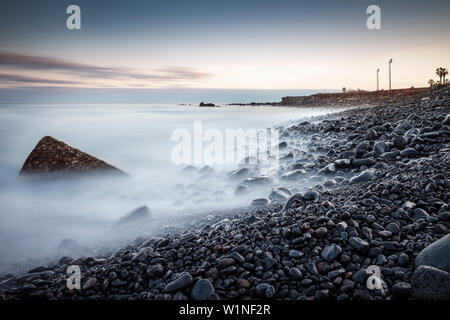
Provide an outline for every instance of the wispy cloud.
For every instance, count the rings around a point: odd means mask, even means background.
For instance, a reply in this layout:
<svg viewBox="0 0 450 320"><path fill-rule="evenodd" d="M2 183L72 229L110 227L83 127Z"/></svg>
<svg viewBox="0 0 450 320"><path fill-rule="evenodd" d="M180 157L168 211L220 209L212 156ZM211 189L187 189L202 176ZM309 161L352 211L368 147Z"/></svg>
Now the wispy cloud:
<svg viewBox="0 0 450 320"><path fill-rule="evenodd" d="M213 75L205 72L200 72L190 67L174 66L160 68L146 72L141 72L132 68L101 66L79 63L62 59L40 56L26 55L18 53L4 52L0 52L0 66L14 71L25 70L29 72L56 72L74 80L49 80L38 77L24 76L11 73L0 75L0 81L17 82L28 83L32 82L61 84L80 84L89 79L100 80L119 80L126 81L131 80L136 82L136 80L149 81L163 85L171 82L190 81L194 81L206 79ZM146 82L140 85L145 86Z"/></svg>
<svg viewBox="0 0 450 320"><path fill-rule="evenodd" d="M72 84L70 85L78 84L82 84L83 82L68 80L62 80L48 79L39 77L27 76L15 74L0 73L0 81L5 82L27 83L49 84Z"/></svg>

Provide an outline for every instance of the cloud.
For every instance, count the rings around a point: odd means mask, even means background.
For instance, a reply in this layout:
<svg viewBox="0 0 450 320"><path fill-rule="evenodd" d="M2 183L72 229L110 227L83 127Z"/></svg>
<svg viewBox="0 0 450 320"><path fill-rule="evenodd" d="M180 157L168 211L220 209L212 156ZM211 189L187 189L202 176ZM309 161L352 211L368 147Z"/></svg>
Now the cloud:
<svg viewBox="0 0 450 320"><path fill-rule="evenodd" d="M137 80L159 82L162 84L165 82L172 82L190 80L202 80L211 77L212 73L200 72L192 68L179 66L160 68L147 73L142 73L130 68L108 67L79 63L66 60L48 57L19 54L20 53L0 52L0 65L8 68L18 70L34 70L64 73L71 76L104 80L108 80L112 79L119 80ZM10 81L20 82L19 77L15 80L10 73ZM24 77L22 82L35 82ZM52 81L56 83L57 79ZM47 83L45 80L41 82ZM75 83L80 81L73 81Z"/></svg>
<svg viewBox="0 0 450 320"><path fill-rule="evenodd" d="M51 84L82 84L82 82L69 80L56 80L48 79L37 77L27 76L15 74L0 73L0 81L3 82L8 82L29 83Z"/></svg>

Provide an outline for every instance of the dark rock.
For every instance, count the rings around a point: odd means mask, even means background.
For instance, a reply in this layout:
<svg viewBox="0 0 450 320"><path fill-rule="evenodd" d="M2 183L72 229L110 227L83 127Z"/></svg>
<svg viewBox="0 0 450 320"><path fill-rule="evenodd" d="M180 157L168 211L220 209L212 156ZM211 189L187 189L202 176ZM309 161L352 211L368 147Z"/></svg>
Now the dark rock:
<svg viewBox="0 0 450 320"><path fill-rule="evenodd" d="M116 224L116 226L119 226L132 225L144 222L149 220L150 218L150 211L148 207L146 206L141 206L129 212L120 218Z"/></svg>
<svg viewBox="0 0 450 320"><path fill-rule="evenodd" d="M380 155L390 150L389 149L389 148L385 141L379 141L375 143L373 147L373 151L374 151L376 155Z"/></svg>
<svg viewBox="0 0 450 320"><path fill-rule="evenodd" d="M396 296L400 298L408 298L411 294L411 285L410 283L402 282L397 282L392 288L392 293Z"/></svg>
<svg viewBox="0 0 450 320"><path fill-rule="evenodd" d="M422 250L416 258L415 261L416 266L424 265L429 266L443 270L450 273L450 234L449 234L436 241Z"/></svg>
<svg viewBox="0 0 450 320"><path fill-rule="evenodd" d="M94 157L66 144L50 136L46 136L41 139L27 158L20 171L20 175L59 173L75 173L98 172L107 172L126 176L127 174L102 160Z"/></svg>
<svg viewBox="0 0 450 320"><path fill-rule="evenodd" d="M350 245L359 252L364 253L368 251L369 247L369 243L368 243L360 238L358 237L351 237L349 240Z"/></svg>
<svg viewBox="0 0 450 320"><path fill-rule="evenodd" d="M193 282L193 278L192 277L189 273L185 272L184 272L178 276L178 278L171 282L166 285L165 290L167 293L178 291L190 286Z"/></svg>
<svg viewBox="0 0 450 320"><path fill-rule="evenodd" d="M298 268L294 267L289 269L289 276L294 279L300 279L302 278L302 274L300 270Z"/></svg>
<svg viewBox="0 0 450 320"><path fill-rule="evenodd" d="M349 181L351 183L358 183L372 180L375 176L372 170L366 170L352 177Z"/></svg>
<svg viewBox="0 0 450 320"><path fill-rule="evenodd" d="M308 200L306 201L317 200L319 197L319 193L315 191L311 190L309 191L308 191L303 195L303 199Z"/></svg>
<svg viewBox="0 0 450 320"><path fill-rule="evenodd" d="M294 204L303 201L303 194L301 193L297 193L295 194L289 198L289 199L285 204L283 208L283 211L289 210L289 209L293 208Z"/></svg>
<svg viewBox="0 0 450 320"><path fill-rule="evenodd" d="M401 156L404 157L410 158L414 158L418 156L418 151L416 149L412 148L407 148L403 150L400 153Z"/></svg>
<svg viewBox="0 0 450 320"><path fill-rule="evenodd" d="M306 173L306 171L302 169L299 169L295 170L289 171L285 173L280 176L281 179L291 180L295 180L305 175Z"/></svg>
<svg viewBox="0 0 450 320"><path fill-rule="evenodd" d="M251 205L251 206L256 207L266 207L270 205L271 204L271 200L267 198L260 198L252 200Z"/></svg>
<svg viewBox="0 0 450 320"><path fill-rule="evenodd" d="M262 260L262 264L265 271L272 269L277 263L277 261L273 258L267 257Z"/></svg>
<svg viewBox="0 0 450 320"><path fill-rule="evenodd" d="M429 214L424 210L420 208L415 208L413 211L413 217L416 219L427 219L429 216Z"/></svg>
<svg viewBox="0 0 450 320"><path fill-rule="evenodd" d="M208 103L200 102L199 107L216 107L216 105L212 103Z"/></svg>
<svg viewBox="0 0 450 320"><path fill-rule="evenodd" d="M414 298L422 299L427 300L450 300L450 273L430 266L420 265L415 271L413 275L411 280L412 290L412 294Z"/></svg>
<svg viewBox="0 0 450 320"><path fill-rule="evenodd" d="M406 138L403 136L397 136L393 138L392 142L395 147L401 150L403 150L406 146L408 142Z"/></svg>
<svg viewBox="0 0 450 320"><path fill-rule="evenodd" d="M269 284L267 283L261 283L256 286L256 292L259 297L261 297L269 299L273 298L275 294L275 288Z"/></svg>
<svg viewBox="0 0 450 320"><path fill-rule="evenodd" d="M209 280L205 279L201 279L196 282L191 291L191 298L194 300L210 300L210 296L211 298L215 293L215 291L213 286Z"/></svg>
<svg viewBox="0 0 450 320"><path fill-rule="evenodd" d="M321 253L321 257L325 259L326 261L330 261L338 257L338 256L342 251L341 247L335 244L331 244L323 248L322 252Z"/></svg>
<svg viewBox="0 0 450 320"><path fill-rule="evenodd" d="M297 250L291 249L293 250L290 250L288 255L292 258L297 259L303 256L303 253Z"/></svg>

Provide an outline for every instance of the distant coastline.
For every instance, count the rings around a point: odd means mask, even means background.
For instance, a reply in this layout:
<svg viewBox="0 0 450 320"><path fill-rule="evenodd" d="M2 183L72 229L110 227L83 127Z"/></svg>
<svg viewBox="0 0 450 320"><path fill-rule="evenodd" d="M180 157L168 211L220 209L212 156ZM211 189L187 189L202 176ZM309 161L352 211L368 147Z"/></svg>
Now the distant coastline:
<svg viewBox="0 0 450 320"><path fill-rule="evenodd" d="M325 106L330 107L344 107L368 105L376 105L390 103L407 102L424 96L430 92L430 88L423 87L419 88L410 88L389 90L369 91L359 91L335 93L316 93L311 95L291 96L282 97L280 102L262 102L240 103L232 103L228 105L251 106L288 106L311 107Z"/></svg>

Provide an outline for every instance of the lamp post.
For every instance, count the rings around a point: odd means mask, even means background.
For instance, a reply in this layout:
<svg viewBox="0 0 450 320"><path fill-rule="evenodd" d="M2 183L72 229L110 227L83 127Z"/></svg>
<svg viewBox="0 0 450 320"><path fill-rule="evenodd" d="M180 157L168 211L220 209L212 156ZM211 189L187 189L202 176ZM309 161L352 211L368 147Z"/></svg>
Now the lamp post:
<svg viewBox="0 0 450 320"><path fill-rule="evenodd" d="M389 61L389 90L393 89L391 87L391 66L393 59L392 61L392 57Z"/></svg>
<svg viewBox="0 0 450 320"><path fill-rule="evenodd" d="M379 67L377 70L377 91L379 91Z"/></svg>

